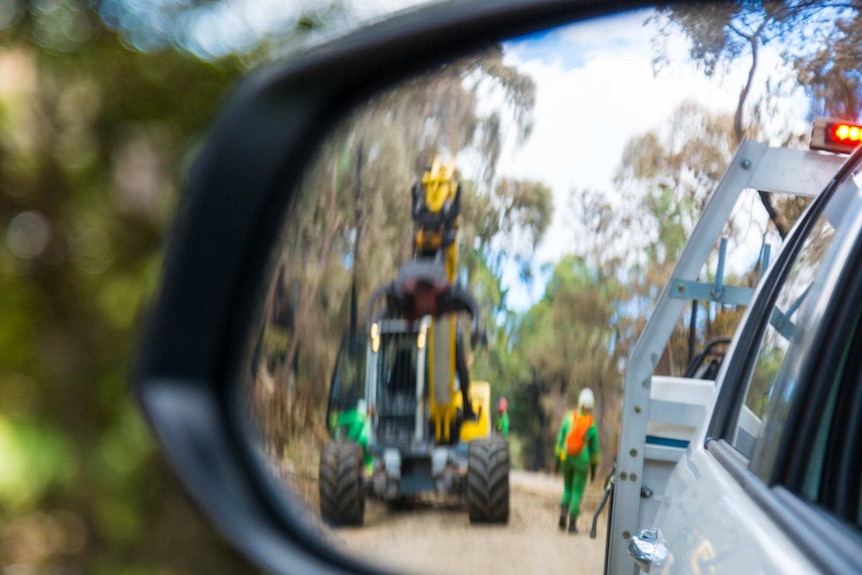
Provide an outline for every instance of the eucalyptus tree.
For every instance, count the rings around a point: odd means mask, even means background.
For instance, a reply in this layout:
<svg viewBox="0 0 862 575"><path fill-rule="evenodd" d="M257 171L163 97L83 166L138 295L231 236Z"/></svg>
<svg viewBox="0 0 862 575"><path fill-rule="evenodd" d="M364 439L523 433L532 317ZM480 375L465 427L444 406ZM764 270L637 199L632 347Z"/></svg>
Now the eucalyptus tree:
<svg viewBox="0 0 862 575"><path fill-rule="evenodd" d="M768 101L787 83L804 90L810 98L812 116L826 113L853 120L859 116L862 99L862 58L857 48L862 37L862 5L856 2L803 0L741 0L731 3L706 3L702 5L670 5L660 10L655 18L660 24L655 63L658 67L668 64L667 40L682 32L690 44L689 56L708 78L718 74L727 63L746 58L749 64L747 77L741 87L733 122L733 134L737 145L743 138L763 134L763 127L758 124L768 112ZM787 77L782 81L761 82L766 87L757 103L750 102L759 78L757 74L765 46L776 47L787 65ZM798 206L792 203L785 206L774 205L768 194L761 193L760 198L781 237L785 237L790 225L786 211L798 212ZM783 134L787 143L798 139L795 134ZM745 113L752 115L746 122Z"/></svg>
<svg viewBox="0 0 862 575"><path fill-rule="evenodd" d="M601 441L611 445L618 420L621 376L619 361L620 348L616 343L615 311L625 290L616 278L602 274L597 265L581 256L569 254L564 256L554 265L542 298L525 313L518 323L513 351L521 356L523 365L515 395L525 404L513 413L513 420L522 431L532 452L524 463L552 461L554 435L566 410L572 408L581 389L591 387L597 396L597 412ZM541 448L542 454L534 453Z"/></svg>
<svg viewBox="0 0 862 575"><path fill-rule="evenodd" d="M631 299L627 308L633 327L621 341L626 349L630 349L656 298L668 280L679 257L712 192L718 184L732 156L734 147L733 119L730 115L714 114L695 104L688 102L681 105L662 129L633 138L626 149L615 179L619 191L630 199L631 211L627 217L631 232L629 248L638 256L629 258L627 285L631 288ZM680 318L667 349L656 369L663 374L682 375L696 348L715 338L731 336L742 312L740 308L707 302L693 302L691 314L687 321ZM760 271L757 262L742 262L735 256L745 251L739 247L755 240L770 242L768 213L761 222L754 204L744 195L738 202L736 215L728 223L722 235L729 240L728 263L724 283L753 286ZM788 199L781 204L793 218L798 216L801 206ZM702 270L702 281L712 281L716 268Z"/></svg>

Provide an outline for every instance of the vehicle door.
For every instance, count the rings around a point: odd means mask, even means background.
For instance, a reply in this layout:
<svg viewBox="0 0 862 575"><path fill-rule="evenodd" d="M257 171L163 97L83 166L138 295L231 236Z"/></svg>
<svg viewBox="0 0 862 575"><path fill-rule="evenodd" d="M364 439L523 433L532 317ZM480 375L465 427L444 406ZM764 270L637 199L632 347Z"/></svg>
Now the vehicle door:
<svg viewBox="0 0 862 575"><path fill-rule="evenodd" d="M862 209L854 162L847 164L796 225L775 264L757 292L718 376L719 393L710 424L675 470L666 495L668 500L658 518L660 529L644 535L665 543L652 567L660 563L662 573L849 573L862 571L860 480L862 439L857 428L862 410L862 392L858 383L861 365L862 267L857 252L862 251Z"/></svg>

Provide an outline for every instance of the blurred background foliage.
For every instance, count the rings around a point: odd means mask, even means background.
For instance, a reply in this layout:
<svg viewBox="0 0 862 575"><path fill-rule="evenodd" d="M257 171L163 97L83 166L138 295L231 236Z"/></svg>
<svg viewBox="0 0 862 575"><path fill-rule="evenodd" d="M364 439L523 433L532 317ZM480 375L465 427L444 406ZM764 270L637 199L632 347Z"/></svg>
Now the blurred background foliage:
<svg viewBox="0 0 862 575"><path fill-rule="evenodd" d="M238 0L0 0L0 339L0 566L6 574L160 574L253 572L253 568L229 549L193 510L159 454L129 394L128 383L144 303L153 292L182 176L222 96L241 72L414 1L243 2ZM552 266L544 297L522 315L507 308L498 255L512 249L498 238L526 231L526 260L541 237L553 210L547 188L539 182L500 181L494 177L499 144L492 117L439 129L455 138L467 128L492 136L481 141L487 170L464 188L479 190L484 185L496 200L465 205L475 229L465 229L468 277L492 323L488 353L476 354L475 375L498 383L497 392L510 394L514 441L524 445L520 464L541 469L561 412L584 384L596 387L604 421L602 441L611 448L624 360L707 194L741 136L785 137L785 142L800 146L805 138L770 129L769 101L749 105L745 86L735 117L715 117L695 106L683 106L666 134L643 134L620 162L618 188L649 190L622 212L593 190L571 190L572 230L590 230L593 241L574 244L572 253ZM851 53L862 26L858 8L852 2L838 20L818 2L739 2L721 14L721 35L701 9L669 8L657 14L668 37L681 32L691 40L692 56L710 76L727 63L750 57L754 71L758 45L822 29L796 25L817 15L840 32L818 48L790 53L798 76L787 81L807 88L813 110L858 116L860 87L859 58L832 58ZM308 298L327 297L331 307L295 307L297 322L312 324L317 313L332 313L334 334L346 323L348 283L342 258L340 267L283 268L281 294L292 294L297 281L310 288L323 279L337 294L315 288ZM494 51L462 65L485 73L508 88L523 137L529 137L530 82L503 67ZM309 221L308 248L321 255L326 239L350 254L362 224L348 213L339 228L323 218ZM366 167L366 183L406 193L415 166L406 162ZM330 182L336 165L348 195L355 151L333 146L325 151L320 177ZM732 331L731 310L704 310L698 343ZM643 259L631 260L632 247L613 240L621 225L649 231ZM678 374L685 357L686 336L683 319L660 369ZM460 92L463 67L433 86L469 110L471 96ZM291 371L273 364L273 389L290 389ZM291 338L268 339L268 346L290 355ZM788 204L776 226L785 227L802 207ZM406 159L398 140L378 142L403 154L378 156ZM403 114L425 105L416 92ZM318 213L326 215L329 195L319 195ZM701 152L692 171L691 146ZM293 354L335 352L302 348ZM671 65L659 48L656 63ZM374 108L366 126L375 129ZM452 152L464 144L449 140ZM618 278L630 278L625 291Z"/></svg>
<svg viewBox="0 0 862 575"><path fill-rule="evenodd" d="M156 286L167 230L178 201L178 180L221 98L240 73L272 51L266 32L198 28L205 11L223 11L222 23L244 17L241 9L226 3L48 0L7 0L0 3L0 283L0 573L128 574L232 573L256 571L220 539L190 505L156 448L128 390L143 305ZM285 45L299 46L326 19L325 11L315 20L294 15L281 21Z"/></svg>

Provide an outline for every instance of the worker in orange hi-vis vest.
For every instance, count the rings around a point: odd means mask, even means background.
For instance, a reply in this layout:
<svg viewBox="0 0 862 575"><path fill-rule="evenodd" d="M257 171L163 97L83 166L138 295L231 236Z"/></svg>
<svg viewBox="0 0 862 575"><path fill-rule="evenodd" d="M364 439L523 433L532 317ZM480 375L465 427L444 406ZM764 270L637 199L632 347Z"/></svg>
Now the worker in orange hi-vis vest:
<svg viewBox="0 0 862 575"><path fill-rule="evenodd" d="M555 449L556 456L560 459L564 483L564 490L561 502L559 522L559 529L565 529L568 520L568 533L577 533L577 520L588 474L593 482L600 457L598 433L592 413L595 406L595 398L591 389L585 387L579 395L578 408L566 414L563 420Z"/></svg>

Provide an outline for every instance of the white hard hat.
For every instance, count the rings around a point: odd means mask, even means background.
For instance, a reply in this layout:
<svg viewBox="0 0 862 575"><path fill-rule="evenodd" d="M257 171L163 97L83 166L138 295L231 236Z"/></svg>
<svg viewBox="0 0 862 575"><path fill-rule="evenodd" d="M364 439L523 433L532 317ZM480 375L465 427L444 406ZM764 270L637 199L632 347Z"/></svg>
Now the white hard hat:
<svg viewBox="0 0 862 575"><path fill-rule="evenodd" d="M589 409L593 409L595 405L595 398L593 393L590 388L585 388L579 393L578 404L578 408Z"/></svg>

